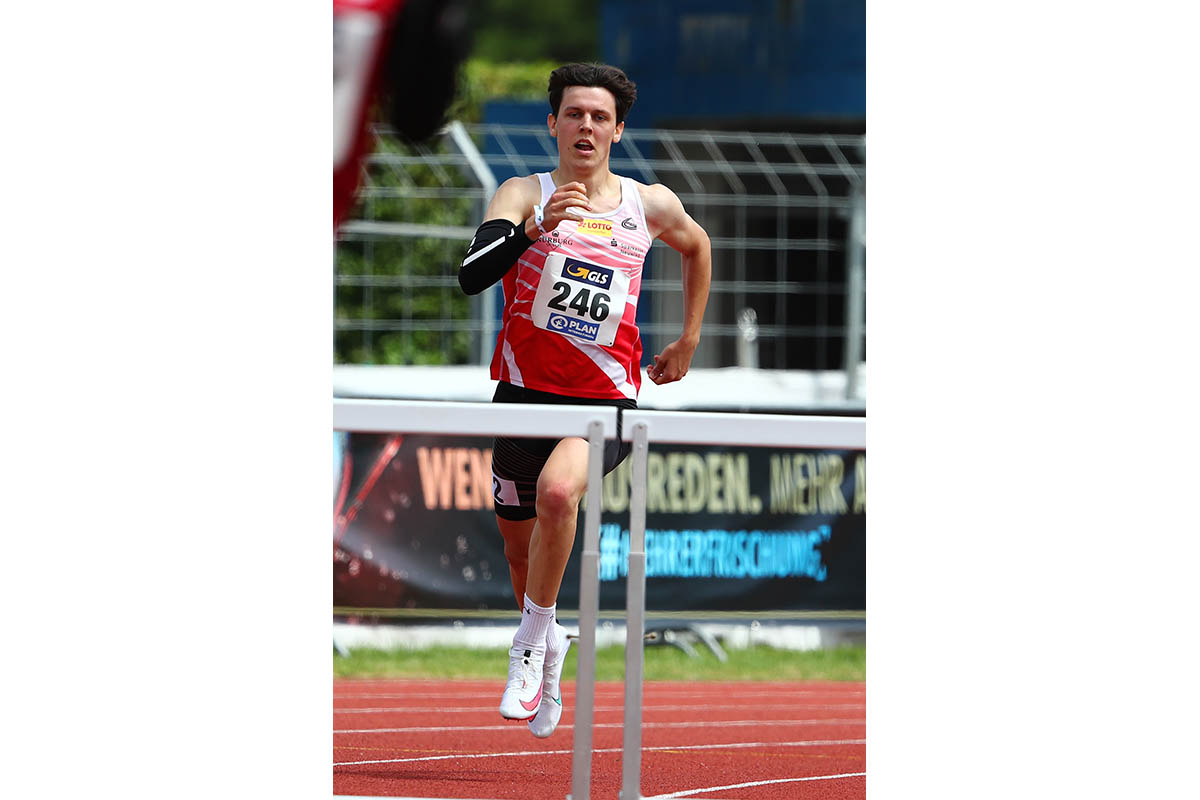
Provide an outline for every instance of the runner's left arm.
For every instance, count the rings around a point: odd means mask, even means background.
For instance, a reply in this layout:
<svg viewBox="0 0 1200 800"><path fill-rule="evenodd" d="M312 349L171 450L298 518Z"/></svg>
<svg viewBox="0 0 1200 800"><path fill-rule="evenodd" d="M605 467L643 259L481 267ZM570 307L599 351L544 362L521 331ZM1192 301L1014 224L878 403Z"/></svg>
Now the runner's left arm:
<svg viewBox="0 0 1200 800"><path fill-rule="evenodd" d="M686 374L699 341L702 320L708 297L711 278L711 244L706 232L687 214L677 196L665 186L657 185L652 188L653 193L647 211L653 213L656 225L661 231L657 237L681 254L682 262L683 314L683 330L680 337L654 356L654 362L646 372L653 382L659 385L679 380Z"/></svg>

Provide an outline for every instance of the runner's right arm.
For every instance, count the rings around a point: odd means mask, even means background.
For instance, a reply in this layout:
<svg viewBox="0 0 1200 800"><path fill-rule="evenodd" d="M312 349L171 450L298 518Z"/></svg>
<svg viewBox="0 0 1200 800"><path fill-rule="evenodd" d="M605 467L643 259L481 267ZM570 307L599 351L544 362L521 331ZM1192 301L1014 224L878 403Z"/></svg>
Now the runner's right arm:
<svg viewBox="0 0 1200 800"><path fill-rule="evenodd" d="M540 198L540 183L536 175L522 178L511 178L501 185L489 204L484 221L477 230L459 272L459 283L467 295L478 294L502 278L540 234L533 208ZM558 187L547 203L541 227L546 231L553 230L564 218L580 216L569 211L571 206L589 207L581 184L575 183Z"/></svg>

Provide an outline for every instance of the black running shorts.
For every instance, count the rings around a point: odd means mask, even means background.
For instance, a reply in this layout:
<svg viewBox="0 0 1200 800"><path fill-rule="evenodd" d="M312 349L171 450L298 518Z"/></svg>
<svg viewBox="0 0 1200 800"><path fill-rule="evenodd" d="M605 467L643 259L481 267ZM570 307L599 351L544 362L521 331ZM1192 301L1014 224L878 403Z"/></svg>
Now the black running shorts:
<svg viewBox="0 0 1200 800"><path fill-rule="evenodd" d="M550 438L534 438L498 437L493 441L492 459L494 510L500 518L517 521L532 519L536 516L537 481L543 467L560 439ZM604 471L607 475L627 457L632 448L631 443L620 441L622 409L636 409L636 400L626 399L575 398L520 387L501 381L497 386L492 402L581 405L605 405L618 407L617 438L605 440Z"/></svg>

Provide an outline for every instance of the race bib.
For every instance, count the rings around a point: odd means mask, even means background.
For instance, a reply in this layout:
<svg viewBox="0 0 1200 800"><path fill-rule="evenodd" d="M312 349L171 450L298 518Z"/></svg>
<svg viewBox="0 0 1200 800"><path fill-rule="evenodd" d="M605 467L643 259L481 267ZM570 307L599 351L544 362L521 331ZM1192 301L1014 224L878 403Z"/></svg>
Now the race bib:
<svg viewBox="0 0 1200 800"><path fill-rule="evenodd" d="M607 346L613 345L624 312L629 288L629 276L621 270L592 264L557 252L547 256L534 301L531 317L537 327L566 336Z"/></svg>

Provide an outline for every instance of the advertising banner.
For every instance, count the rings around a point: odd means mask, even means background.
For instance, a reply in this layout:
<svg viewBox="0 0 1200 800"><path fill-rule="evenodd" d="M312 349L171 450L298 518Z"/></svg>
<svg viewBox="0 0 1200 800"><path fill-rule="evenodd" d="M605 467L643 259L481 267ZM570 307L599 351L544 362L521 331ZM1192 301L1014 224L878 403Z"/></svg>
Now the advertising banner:
<svg viewBox="0 0 1200 800"><path fill-rule="evenodd" d="M861 610L865 608L865 453L857 451L801 450L783 448L667 445L650 445L646 534L648 610ZM517 607L492 507L491 438L338 433L335 462L334 603L336 607L510 609ZM604 479L601 525L601 609L623 609L629 536L630 458ZM576 538L558 601L563 608L578 608L579 564L584 517L582 508Z"/></svg>

